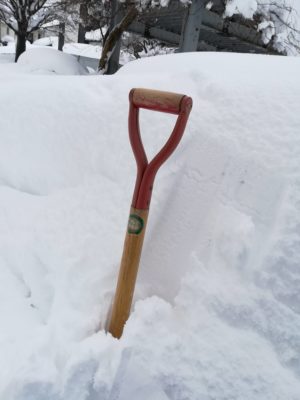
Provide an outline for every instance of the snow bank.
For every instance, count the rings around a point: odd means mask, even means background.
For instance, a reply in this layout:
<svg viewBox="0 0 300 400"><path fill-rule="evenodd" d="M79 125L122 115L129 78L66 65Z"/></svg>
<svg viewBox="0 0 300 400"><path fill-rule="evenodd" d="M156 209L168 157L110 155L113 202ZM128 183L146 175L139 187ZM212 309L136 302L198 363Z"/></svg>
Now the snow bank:
<svg viewBox="0 0 300 400"><path fill-rule="evenodd" d="M84 75L88 73L88 71L78 63L76 59L70 55L64 53L50 48L38 48L32 49L32 48L21 55L18 60L19 65L22 66L25 71L37 74L48 74L71 75Z"/></svg>
<svg viewBox="0 0 300 400"><path fill-rule="evenodd" d="M35 46L46 46L58 48L58 36L50 36L42 38L41 38L34 41L33 44Z"/></svg>
<svg viewBox="0 0 300 400"><path fill-rule="evenodd" d="M300 167L299 108L300 100L299 59L247 55L198 53L173 55L140 60L126 65L114 76L23 76L21 66L0 65L0 133L0 255L1 269L0 312L1 320L0 343L0 398L16 400L92 400L96 399L215 400L299 400L300 387L299 248ZM127 137L128 92L133 87L147 87L184 93L194 97L194 106L186 132L177 150L160 171L156 180L133 310L120 342L102 330L114 290L135 175L135 163ZM141 115L141 130L148 153L152 155L161 147L174 124L174 116L144 111Z"/></svg>
<svg viewBox="0 0 300 400"><path fill-rule="evenodd" d="M1 58L2 60L2 55L5 54L15 54L15 43L9 42L7 46L0 46L0 52Z"/></svg>
<svg viewBox="0 0 300 400"><path fill-rule="evenodd" d="M14 52L12 53L5 53L1 51L2 48L0 47L0 64L9 63L13 63L15 58Z"/></svg>
<svg viewBox="0 0 300 400"><path fill-rule="evenodd" d="M10 43L11 43L15 44L15 40L14 37L13 37L9 35L4 35L6 36L1 37L1 41L2 43L6 43L6 45Z"/></svg>

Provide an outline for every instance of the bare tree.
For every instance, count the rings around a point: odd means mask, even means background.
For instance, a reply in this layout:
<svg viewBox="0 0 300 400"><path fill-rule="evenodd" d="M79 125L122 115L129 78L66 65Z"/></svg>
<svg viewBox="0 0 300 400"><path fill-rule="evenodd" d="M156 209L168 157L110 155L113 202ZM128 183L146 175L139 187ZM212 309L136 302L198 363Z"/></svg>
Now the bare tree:
<svg viewBox="0 0 300 400"><path fill-rule="evenodd" d="M0 21L2 21L10 28L14 31L17 36L17 40L15 61L17 61L19 57L26 49L26 41L31 33L39 29L44 24L48 22L54 18L54 10L61 5L61 1L57 1L50 2L46 0L0 0Z"/></svg>
<svg viewBox="0 0 300 400"><path fill-rule="evenodd" d="M129 2L123 7L122 11L119 9L118 11L120 14L123 10L123 17L119 19L119 23L115 16L117 9L117 0L116 3L116 7L112 9L112 22L110 28L107 32L103 45L101 57L99 63L99 69L102 73L106 73L108 68L109 59L112 54L114 49L122 34L135 19L139 13L139 11L136 6L136 4L128 4ZM113 21L118 22L114 25Z"/></svg>
<svg viewBox="0 0 300 400"><path fill-rule="evenodd" d="M123 33L136 18L151 7L160 7L167 6L170 0L111 0L111 19L110 28L107 32L104 42L101 57L99 63L99 70L102 74L107 72L110 58L115 48ZM102 4L105 4L106 0L101 0ZM185 3L185 0L179 0Z"/></svg>

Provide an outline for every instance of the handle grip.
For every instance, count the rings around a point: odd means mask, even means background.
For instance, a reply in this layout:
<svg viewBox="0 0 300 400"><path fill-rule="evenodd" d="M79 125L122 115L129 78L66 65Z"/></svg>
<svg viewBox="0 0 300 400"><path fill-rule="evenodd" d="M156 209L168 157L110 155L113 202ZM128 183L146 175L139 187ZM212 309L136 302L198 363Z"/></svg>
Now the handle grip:
<svg viewBox="0 0 300 400"><path fill-rule="evenodd" d="M168 113L174 114L178 115L181 111L181 107L183 98L187 96L186 95L169 92L139 88L131 89L130 95L130 99L132 104L137 108L141 108Z"/></svg>

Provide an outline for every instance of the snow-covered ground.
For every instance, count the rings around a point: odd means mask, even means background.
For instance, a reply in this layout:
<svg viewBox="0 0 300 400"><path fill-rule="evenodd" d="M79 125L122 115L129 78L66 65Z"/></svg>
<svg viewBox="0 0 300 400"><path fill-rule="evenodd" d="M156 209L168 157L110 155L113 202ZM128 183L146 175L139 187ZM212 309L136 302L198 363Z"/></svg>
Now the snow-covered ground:
<svg viewBox="0 0 300 400"><path fill-rule="evenodd" d="M93 45L78 43L65 43L64 48L64 52L70 54L99 59L101 55L102 47L97 45ZM49 36L51 37L46 37L36 40L31 47L48 47L56 49L58 48L58 36Z"/></svg>
<svg viewBox="0 0 300 400"><path fill-rule="evenodd" d="M79 43L65 43L63 50L64 53L97 60L96 62L91 62L90 68L96 70L97 61L101 58L102 46L100 45L85 44ZM162 45L157 41L153 40L149 40L148 43L144 43L144 49L140 49L139 54L138 52L140 58L149 57L156 55L169 54L174 53L175 48ZM58 48L58 36L51 36L39 39L32 43L27 42L27 50L31 50L45 48L57 50ZM120 50L120 60L119 58L120 65L124 65L129 62L133 61L137 58L133 53L133 48L129 45L130 41L128 34L124 34L123 40L126 45ZM4 46L0 47L0 54L1 58L0 62L3 63L6 61L10 62L14 60L15 50L15 43L11 42L8 46Z"/></svg>
<svg viewBox="0 0 300 400"><path fill-rule="evenodd" d="M32 48L25 52L21 54L18 60L18 68L22 67L24 71L36 74L45 74L72 75L84 75L88 74L88 70L82 66L77 61L72 55L68 54L46 47L40 48Z"/></svg>
<svg viewBox="0 0 300 400"><path fill-rule="evenodd" d="M85 44L77 43L66 43L64 46L64 52L70 54L99 59L102 51L102 47L94 45ZM47 48L58 49L58 37L52 36L36 40L33 44L27 41L27 50L31 49L48 47ZM15 43L13 42L8 44L8 46L0 46L1 64L2 62L2 54L15 54Z"/></svg>
<svg viewBox="0 0 300 400"><path fill-rule="evenodd" d="M0 64L0 285L0 399L7 400L263 400L300 400L300 120L300 58L208 53L192 53L153 57L127 64L114 76L83 76L33 75L21 65ZM120 341L115 339L103 330L115 286L135 176L135 164L127 134L128 92L133 87L144 87L186 93L194 99L194 105L184 137L175 153L162 168L156 179L133 310ZM149 155L155 154L169 134L174 124L174 116L143 111L141 129Z"/></svg>

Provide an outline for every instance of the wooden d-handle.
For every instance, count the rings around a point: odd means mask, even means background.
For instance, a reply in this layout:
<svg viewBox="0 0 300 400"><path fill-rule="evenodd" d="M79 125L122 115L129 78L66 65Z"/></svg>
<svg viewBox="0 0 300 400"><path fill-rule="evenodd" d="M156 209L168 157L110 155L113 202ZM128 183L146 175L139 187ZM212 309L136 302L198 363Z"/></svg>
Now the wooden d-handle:
<svg viewBox="0 0 300 400"><path fill-rule="evenodd" d="M182 101L185 96L181 94L174 93L156 90L144 89L138 88L131 91L130 95L132 102L135 107L174 114L179 114L181 110Z"/></svg>

